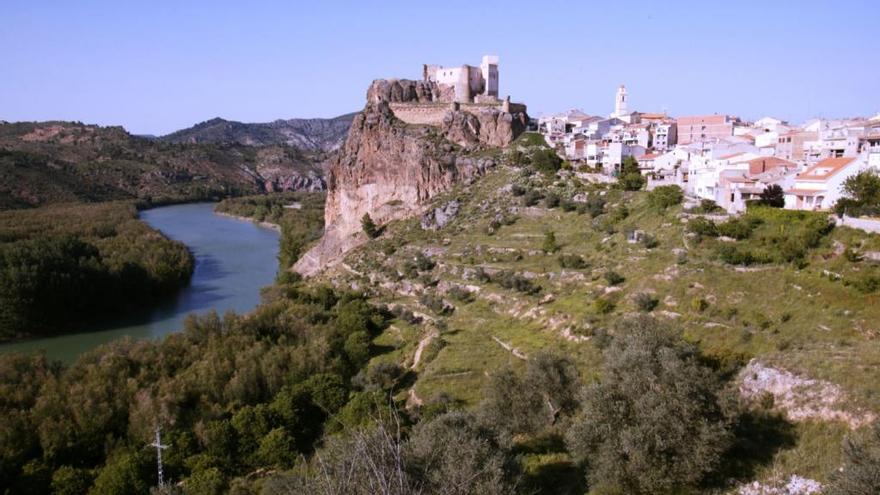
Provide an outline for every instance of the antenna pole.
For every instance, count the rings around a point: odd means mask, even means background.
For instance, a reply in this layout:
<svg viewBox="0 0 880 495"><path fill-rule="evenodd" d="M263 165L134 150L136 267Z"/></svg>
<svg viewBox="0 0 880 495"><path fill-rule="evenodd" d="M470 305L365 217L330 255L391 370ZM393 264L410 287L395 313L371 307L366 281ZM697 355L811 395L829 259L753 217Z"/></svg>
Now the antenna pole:
<svg viewBox="0 0 880 495"><path fill-rule="evenodd" d="M167 449L169 446L161 444L161 435L160 428L157 424L155 431L155 440L150 446L155 448L157 453L158 484L160 488L165 485L164 480L163 470L162 455L162 450Z"/></svg>

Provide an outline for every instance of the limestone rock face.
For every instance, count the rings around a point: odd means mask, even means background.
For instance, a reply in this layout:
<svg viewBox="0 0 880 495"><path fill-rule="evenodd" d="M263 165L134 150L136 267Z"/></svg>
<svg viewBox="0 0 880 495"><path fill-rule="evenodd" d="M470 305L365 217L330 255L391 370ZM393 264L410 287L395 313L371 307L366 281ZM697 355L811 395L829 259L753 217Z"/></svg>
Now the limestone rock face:
<svg viewBox="0 0 880 495"><path fill-rule="evenodd" d="M443 92L438 84L433 82L402 79L380 79L374 81L369 88L367 94L367 100L368 104L374 104L382 102L394 103L413 102L426 103L435 101L446 101L441 98Z"/></svg>
<svg viewBox="0 0 880 495"><path fill-rule="evenodd" d="M483 145L491 147L502 147L506 146L525 130L528 118L524 113L512 114L503 112L496 108L489 107L463 111L448 111L444 117L441 127L447 139L466 148L471 148Z"/></svg>
<svg viewBox="0 0 880 495"><path fill-rule="evenodd" d="M423 125L408 125L396 118L388 103L399 102L435 102L437 86L429 82L400 80L381 80L373 82L367 94L367 107L354 118L346 141L329 163L327 178L328 193L325 208L325 233L321 240L294 265L293 269L303 275L310 276L342 260L347 251L367 241L366 235L362 231L361 220L366 213L379 225L425 212L427 201L458 183L473 181L495 165L491 158L468 156L470 152L487 147L506 146L524 129L527 117L523 114L514 116L491 107L477 109L474 113L450 109L441 126Z"/></svg>

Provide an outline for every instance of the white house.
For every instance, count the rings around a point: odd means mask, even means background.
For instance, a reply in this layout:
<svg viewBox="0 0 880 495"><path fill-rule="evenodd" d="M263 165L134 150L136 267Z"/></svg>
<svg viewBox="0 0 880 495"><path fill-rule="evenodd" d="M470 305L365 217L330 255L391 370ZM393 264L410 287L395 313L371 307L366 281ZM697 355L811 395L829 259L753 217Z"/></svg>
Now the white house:
<svg viewBox="0 0 880 495"><path fill-rule="evenodd" d="M793 186L785 193L786 208L802 210L830 210L842 196L842 186L845 180L868 167L864 155L856 157L845 157L827 158L808 168L796 177Z"/></svg>

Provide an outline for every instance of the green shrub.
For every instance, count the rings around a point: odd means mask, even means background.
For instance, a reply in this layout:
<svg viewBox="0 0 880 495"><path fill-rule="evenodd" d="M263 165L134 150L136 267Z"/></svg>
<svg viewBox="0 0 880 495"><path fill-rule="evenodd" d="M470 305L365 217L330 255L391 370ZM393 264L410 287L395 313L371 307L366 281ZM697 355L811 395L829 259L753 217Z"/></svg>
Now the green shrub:
<svg viewBox="0 0 880 495"><path fill-rule="evenodd" d="M562 254L558 256L558 260L560 267L570 269L586 269L589 265L583 257L579 255L575 254Z"/></svg>
<svg viewBox="0 0 880 495"><path fill-rule="evenodd" d="M522 200L524 206L529 207L537 205L539 201L543 198L543 195L538 191L534 189L530 189L523 195Z"/></svg>
<svg viewBox="0 0 880 495"><path fill-rule="evenodd" d="M679 332L652 318L641 317L624 321L616 327L615 337L603 351L604 365L598 381L582 391L582 411L572 421L566 436L566 443L574 457L585 464L591 492L622 494L700 493L699 484L721 464L722 457L731 444L730 421L725 412L726 390L718 375L706 365L695 346L683 340Z"/></svg>
<svg viewBox="0 0 880 495"><path fill-rule="evenodd" d="M603 275L603 277L610 286L617 285L625 281L624 277L618 273L612 270L607 270Z"/></svg>
<svg viewBox="0 0 880 495"><path fill-rule="evenodd" d="M753 255L748 249L740 248L727 244L725 244L718 247L717 250L718 257L725 263L733 265L743 265L745 266L753 264L757 261Z"/></svg>
<svg viewBox="0 0 880 495"><path fill-rule="evenodd" d="M533 151L531 158L531 164L534 169L546 175L554 175L561 168L562 160L553 150L547 148L544 148Z"/></svg>
<svg viewBox="0 0 880 495"><path fill-rule="evenodd" d="M702 217L697 217L689 220L687 224L687 230L700 236L711 237L717 237L719 234L716 224L710 220Z"/></svg>
<svg viewBox="0 0 880 495"><path fill-rule="evenodd" d="M691 309L697 312L702 312L709 308L709 302L702 298L698 298L691 299Z"/></svg>
<svg viewBox="0 0 880 495"><path fill-rule="evenodd" d="M660 186L649 192L648 196L649 204L654 208L658 210L663 210L682 203L684 196L680 187L676 185L667 185L665 186Z"/></svg>
<svg viewBox="0 0 880 495"><path fill-rule="evenodd" d="M645 312L649 312L656 308L659 303L659 300L651 294L644 292L636 293L633 300L638 310Z"/></svg>
<svg viewBox="0 0 880 495"><path fill-rule="evenodd" d="M614 302L608 299L601 297L598 298L593 301L593 308L596 313L603 315L611 313L615 308Z"/></svg>
<svg viewBox="0 0 880 495"><path fill-rule="evenodd" d="M378 228L368 213L365 213L361 220L361 223L363 231L369 238L377 238L380 232Z"/></svg>
<svg viewBox="0 0 880 495"><path fill-rule="evenodd" d="M720 235L740 240L746 239L751 235L753 228L753 223L745 219L732 219L718 225L717 226L717 231Z"/></svg>
<svg viewBox="0 0 880 495"><path fill-rule="evenodd" d="M555 234L552 230L547 232L545 232L542 247L542 249L545 253L550 254L554 253L560 249L560 248L556 240Z"/></svg>
<svg viewBox="0 0 880 495"><path fill-rule="evenodd" d="M552 192L550 192L545 195L544 201L545 199L545 206L548 208L557 208L560 204L560 199L558 195Z"/></svg>
<svg viewBox="0 0 880 495"><path fill-rule="evenodd" d="M499 272L492 277L492 281L499 284L502 287L506 289L512 289L527 294L534 294L540 291L540 287L533 284L531 280L521 275L509 270L506 270Z"/></svg>

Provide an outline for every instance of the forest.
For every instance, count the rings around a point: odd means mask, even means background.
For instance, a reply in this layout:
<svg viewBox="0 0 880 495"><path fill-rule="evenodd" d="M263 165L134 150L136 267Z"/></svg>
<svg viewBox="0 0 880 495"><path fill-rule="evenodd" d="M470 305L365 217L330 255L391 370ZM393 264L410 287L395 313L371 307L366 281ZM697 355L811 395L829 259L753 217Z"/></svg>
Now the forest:
<svg viewBox="0 0 880 495"><path fill-rule="evenodd" d="M172 294L188 283L193 269L193 258L184 244L170 240L138 219L134 202L109 202L96 204L62 204L33 209L0 212L0 341L70 332L133 308L143 307Z"/></svg>

